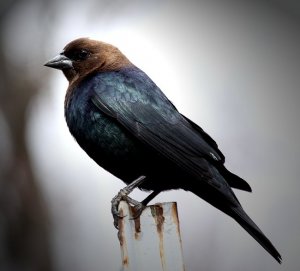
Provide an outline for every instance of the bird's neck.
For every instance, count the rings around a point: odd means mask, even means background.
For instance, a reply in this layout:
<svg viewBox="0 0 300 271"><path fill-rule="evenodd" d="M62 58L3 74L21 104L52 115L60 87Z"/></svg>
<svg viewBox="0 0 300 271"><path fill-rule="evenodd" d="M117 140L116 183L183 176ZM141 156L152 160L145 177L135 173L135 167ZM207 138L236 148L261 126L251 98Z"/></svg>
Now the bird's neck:
<svg viewBox="0 0 300 271"><path fill-rule="evenodd" d="M64 69L63 72L65 76L69 82L70 84L77 76L77 74L75 70L73 69Z"/></svg>

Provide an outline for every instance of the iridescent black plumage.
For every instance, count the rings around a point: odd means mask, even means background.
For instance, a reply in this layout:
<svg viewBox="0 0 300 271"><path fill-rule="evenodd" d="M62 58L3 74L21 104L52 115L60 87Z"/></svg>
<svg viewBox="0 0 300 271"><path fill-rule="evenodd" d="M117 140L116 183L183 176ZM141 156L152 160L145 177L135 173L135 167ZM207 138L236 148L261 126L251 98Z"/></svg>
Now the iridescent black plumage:
<svg viewBox="0 0 300 271"><path fill-rule="evenodd" d="M132 64L121 52L111 45L86 39L80 39L70 43L62 54L64 61L64 66L63 70L70 83L65 102L65 115L70 131L87 154L101 166L128 184L141 175L145 175L148 179L139 187L158 192L171 189L184 189L194 193L233 218L257 240L277 261L281 262L281 257L275 248L243 210L231 187L251 191L250 186L242 179L228 171L224 165L225 159L214 140L198 126L178 112L175 107L148 76ZM72 65L67 61L65 57L70 58ZM70 68L65 68L67 62Z"/></svg>

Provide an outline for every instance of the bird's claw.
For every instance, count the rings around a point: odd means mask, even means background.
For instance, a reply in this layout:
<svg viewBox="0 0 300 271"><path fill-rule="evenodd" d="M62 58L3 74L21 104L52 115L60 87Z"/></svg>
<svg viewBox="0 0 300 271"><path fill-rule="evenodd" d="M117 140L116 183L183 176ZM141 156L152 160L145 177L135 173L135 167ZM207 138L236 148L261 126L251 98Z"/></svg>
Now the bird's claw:
<svg viewBox="0 0 300 271"><path fill-rule="evenodd" d="M115 228L118 229L118 223L119 219L121 219L125 217L126 216L119 215L118 207L121 200L125 199L125 197L123 189L112 199L111 204L111 211L113 216L114 224Z"/></svg>
<svg viewBox="0 0 300 271"><path fill-rule="evenodd" d="M139 217L144 209L145 207L143 204L125 195L120 195L118 194L117 196L113 198L112 203L112 212L114 223L115 228L118 229L118 225L119 219L126 217L126 215L124 216L119 214L118 207L121 200L123 200L125 201L134 207L134 215L131 219L133 220ZM122 191L118 192L122 194Z"/></svg>
<svg viewBox="0 0 300 271"><path fill-rule="evenodd" d="M119 229L119 219L122 219L127 216L122 216L118 214L113 214L113 218L114 222L113 223L115 228L118 229Z"/></svg>
<svg viewBox="0 0 300 271"><path fill-rule="evenodd" d="M140 217L142 213L146 206L139 202L140 203L134 206L134 211L133 215L130 219L130 220L134 220Z"/></svg>
<svg viewBox="0 0 300 271"><path fill-rule="evenodd" d="M118 229L118 223L119 219L126 217L124 216L119 215L119 211L118 208L120 201L124 200L135 207L136 208L137 207L138 214L134 216L134 218L139 217L142 212L143 208L144 210L143 204L129 197L128 194L133 191L132 190L143 182L145 178L145 176L140 176L140 177L128 185L124 188L120 190L118 194L112 199L111 204L111 211L113 216L114 224L115 228Z"/></svg>

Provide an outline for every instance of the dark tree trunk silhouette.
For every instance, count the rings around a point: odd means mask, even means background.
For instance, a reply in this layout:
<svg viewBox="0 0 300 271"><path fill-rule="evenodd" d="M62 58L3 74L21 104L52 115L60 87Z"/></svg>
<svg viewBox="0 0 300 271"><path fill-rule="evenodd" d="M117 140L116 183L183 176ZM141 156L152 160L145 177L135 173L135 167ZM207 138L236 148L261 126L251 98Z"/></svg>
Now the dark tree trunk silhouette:
<svg viewBox="0 0 300 271"><path fill-rule="evenodd" d="M5 49L3 45L4 35L3 22L21 1L11 1L3 4L0 17L1 22L0 37L0 56L1 60L0 71L0 116L2 119L2 128L0 122L0 145L9 145L10 147L4 146L4 150L0 155L0 163L3 163L0 167L0 270L8 271L12 270L51 271L52 269L48 226L49 222L46 204L44 204L43 196L37 184L38 183L33 171L26 141L27 118L26 118L28 106L33 97L38 93L39 87L39 81L33 79L27 76L26 68L21 66L17 72L6 56ZM4 134L8 134L7 139L3 138Z"/></svg>

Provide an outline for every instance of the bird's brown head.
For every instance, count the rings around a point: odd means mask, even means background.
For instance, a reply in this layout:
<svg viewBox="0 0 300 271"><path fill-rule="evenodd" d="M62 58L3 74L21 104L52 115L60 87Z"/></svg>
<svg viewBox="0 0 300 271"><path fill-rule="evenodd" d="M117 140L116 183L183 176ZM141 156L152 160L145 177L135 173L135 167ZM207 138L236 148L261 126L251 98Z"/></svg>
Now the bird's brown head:
<svg viewBox="0 0 300 271"><path fill-rule="evenodd" d="M61 53L46 63L45 66L62 70L64 74L68 80L70 84L91 73L98 71L114 71L132 65L130 61L119 51L119 49L109 44L100 41L94 40L87 38L79 38L67 44Z"/></svg>

